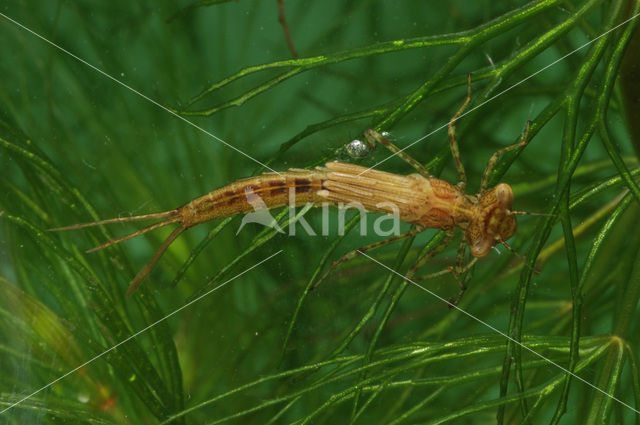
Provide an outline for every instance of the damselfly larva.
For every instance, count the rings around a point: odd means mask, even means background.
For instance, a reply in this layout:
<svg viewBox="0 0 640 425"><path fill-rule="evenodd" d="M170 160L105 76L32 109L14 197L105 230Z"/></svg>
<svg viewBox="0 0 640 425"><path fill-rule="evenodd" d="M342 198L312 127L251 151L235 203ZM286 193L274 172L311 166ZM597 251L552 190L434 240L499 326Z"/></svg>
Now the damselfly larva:
<svg viewBox="0 0 640 425"><path fill-rule="evenodd" d="M493 247L511 237L516 231L516 212L512 211L513 192L509 184L501 183L490 189L486 188L492 170L500 154L506 151L525 146L527 142L528 123L522 140L493 154L483 174L479 193L474 196L465 194L466 176L459 156L454 123L470 99L470 83L467 98L449 123L449 140L461 181L457 186L429 175L423 167L374 130L365 131L365 138L371 143L381 143L415 167L420 173L407 175L398 175L341 162L329 162L323 167L311 170L293 169L279 173L268 173L239 180L203 195L178 208L164 212L71 225L50 230L68 230L106 224L148 220L159 220L158 222L134 232L108 241L86 252L100 250L158 228L175 223L179 226L173 231L134 278L128 288L127 295L133 293L150 272L167 248L182 232L195 225L215 219L252 212L256 209L252 198L261 200L263 207L270 209L286 206L294 199L295 206L328 203L332 205L359 203L369 212L393 214L395 206L401 220L417 225L418 230L433 228L448 230L458 227L463 230L471 254L477 258L487 255ZM396 235L388 241L400 238ZM296 195L290 198L290 191Z"/></svg>

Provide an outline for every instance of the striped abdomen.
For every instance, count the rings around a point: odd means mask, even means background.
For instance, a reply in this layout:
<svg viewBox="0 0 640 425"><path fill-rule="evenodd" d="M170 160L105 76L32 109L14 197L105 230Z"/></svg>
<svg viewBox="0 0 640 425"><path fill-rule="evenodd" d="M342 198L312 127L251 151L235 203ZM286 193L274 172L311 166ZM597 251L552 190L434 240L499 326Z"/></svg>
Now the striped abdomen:
<svg viewBox="0 0 640 425"><path fill-rule="evenodd" d="M247 213L262 208L272 209L289 205L290 191L295 194L295 206L325 201L317 194L322 188L322 184L326 177L327 172L320 170L304 170L292 169L279 174L273 173L266 173L258 176L242 179L208 193L191 201L178 209L183 225L188 227L217 218Z"/></svg>

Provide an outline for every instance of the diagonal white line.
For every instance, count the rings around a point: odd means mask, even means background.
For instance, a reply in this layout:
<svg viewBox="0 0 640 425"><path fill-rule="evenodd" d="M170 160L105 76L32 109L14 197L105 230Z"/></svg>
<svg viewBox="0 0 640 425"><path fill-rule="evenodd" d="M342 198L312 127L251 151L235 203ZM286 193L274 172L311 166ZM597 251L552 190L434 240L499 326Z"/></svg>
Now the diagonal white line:
<svg viewBox="0 0 640 425"><path fill-rule="evenodd" d="M554 61L516 83L460 115L454 120L451 122L455 122L461 118L490 102L514 88L518 86L561 61L572 55L587 46L593 43L604 36L629 22L639 16L640 16L640 13L638 13L582 45L558 59ZM357 175L361 175L374 168L395 156L432 135L448 126L449 122L439 127L418 139L407 146L397 151Z"/></svg>
<svg viewBox="0 0 640 425"><path fill-rule="evenodd" d="M284 250L279 250L279 251L264 259L247 269L196 298L156 321L121 341L110 348L97 355L59 377L42 387L0 411L0 415L4 413L51 386L108 353L114 350L118 347L134 338L179 312L203 298L253 269L264 263L282 252Z"/></svg>
<svg viewBox="0 0 640 425"><path fill-rule="evenodd" d="M389 267L361 251L357 249L357 252L408 282L428 293L446 304L451 308L455 309L460 312L481 324L502 336L506 339L514 343L573 377L614 400L638 414L640 414L640 410L638 410L621 400L601 389L548 358L511 337L488 323L466 311L423 286L415 282Z"/></svg>
<svg viewBox="0 0 640 425"><path fill-rule="evenodd" d="M81 58L29 28L19 22L0 12L0 15L9 21L44 41L54 47L70 56L99 73L136 94L160 108L183 121L235 151L273 172L280 174L275 170L230 144L224 140L194 123L151 98L109 74L105 72Z"/></svg>

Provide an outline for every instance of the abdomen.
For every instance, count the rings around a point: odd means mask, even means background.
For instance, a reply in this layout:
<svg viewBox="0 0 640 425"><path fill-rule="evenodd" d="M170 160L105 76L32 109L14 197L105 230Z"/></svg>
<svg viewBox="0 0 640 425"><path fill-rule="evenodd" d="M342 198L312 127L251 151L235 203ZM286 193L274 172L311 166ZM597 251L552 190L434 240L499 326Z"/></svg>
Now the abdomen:
<svg viewBox="0 0 640 425"><path fill-rule="evenodd" d="M296 206L325 201L316 194L322 189L322 183L327 173L320 170L289 170L279 174L273 173L266 173L258 176L242 179L212 191L207 194L193 200L179 208L185 226L189 227L212 219L247 213L262 208L272 209L289 205L290 190L295 195L294 203Z"/></svg>

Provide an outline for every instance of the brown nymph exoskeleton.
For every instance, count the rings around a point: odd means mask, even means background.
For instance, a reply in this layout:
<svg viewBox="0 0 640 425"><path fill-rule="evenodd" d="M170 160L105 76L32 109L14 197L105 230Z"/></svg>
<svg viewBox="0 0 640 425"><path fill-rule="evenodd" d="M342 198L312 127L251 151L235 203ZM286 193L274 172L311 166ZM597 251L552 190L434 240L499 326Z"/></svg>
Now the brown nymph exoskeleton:
<svg viewBox="0 0 640 425"><path fill-rule="evenodd" d="M515 215L522 212L512 211L513 192L509 184L501 183L492 188L487 188L490 175L500 155L507 151L523 147L527 144L529 122L520 142L497 151L491 157L482 176L479 194L465 195L466 178L455 135L455 122L470 101L470 83L469 79L467 98L449 122L448 134L452 153L461 182L455 185L434 177L420 164L394 145L384 136L372 129L365 131L365 137L370 144L380 143L413 166L419 173L404 176L371 169L349 163L331 162L313 170L293 169L278 173L268 173L239 180L194 199L181 207L164 212L71 225L51 230L68 230L105 224L149 220L159 220L158 222L134 232L108 241L86 252L100 250L158 228L175 223L179 226L172 232L131 282L127 295L134 292L169 246L182 232L195 225L215 219L255 211L255 205L251 198L259 197L267 209L290 205L290 198L297 205L329 203L335 205L359 202L368 212L385 213L398 213L400 220L416 225L410 231L357 250L363 252L412 236L426 228L436 228L448 231L445 243L449 242L453 228L463 229L465 243L459 251L457 267L447 269L460 273L472 265L479 258L487 255L496 244L504 244L516 231ZM475 259L462 268L465 244ZM329 270L358 254L354 250L333 263ZM410 273L415 272L430 255L426 255L416 263ZM397 206L394 212L390 204ZM295 193L295 198L290 197L291 192ZM318 282L326 277L328 271Z"/></svg>

